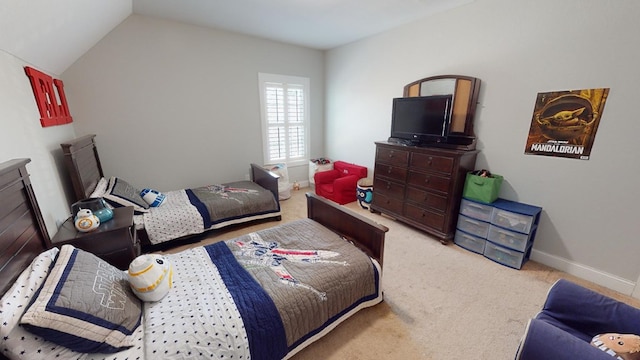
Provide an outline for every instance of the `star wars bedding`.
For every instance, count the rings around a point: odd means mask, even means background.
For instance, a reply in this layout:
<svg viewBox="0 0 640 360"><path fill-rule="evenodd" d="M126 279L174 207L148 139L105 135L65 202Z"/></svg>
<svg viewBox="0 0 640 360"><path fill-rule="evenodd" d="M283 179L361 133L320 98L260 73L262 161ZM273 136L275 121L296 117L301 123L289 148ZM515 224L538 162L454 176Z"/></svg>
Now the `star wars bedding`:
<svg viewBox="0 0 640 360"><path fill-rule="evenodd" d="M382 301L379 266L360 250L328 229L310 219L303 219L214 244L190 249L165 256L171 263L174 271L173 286L167 295L159 301L143 303L142 320L131 336L133 346L123 351L112 354L82 354L43 340L20 326L11 326L4 337L2 353L12 358L29 359L155 359L211 358L256 359L280 359L290 357L306 346L324 335L344 320L362 308L374 305ZM50 266L40 264L36 269L46 272ZM47 274L33 278L43 281ZM17 304L12 296L9 303Z"/></svg>
<svg viewBox="0 0 640 360"><path fill-rule="evenodd" d="M279 204L275 199L272 193L252 181L240 181L219 185L210 185L197 188L167 192L165 201L160 207L150 208L148 212L142 214L144 227L152 244L157 244L184 236L201 233L206 230L219 228L232 224L254 219L258 219L275 216L280 211Z"/></svg>
<svg viewBox="0 0 640 360"><path fill-rule="evenodd" d="M145 304L145 351L147 359L160 355L167 357L188 354L205 357L228 355L243 359L280 359L291 355L335 326L334 322L364 307L373 305L381 301L378 270L369 257L328 229L308 218L222 242L166 256L174 266L174 287L161 302Z"/></svg>

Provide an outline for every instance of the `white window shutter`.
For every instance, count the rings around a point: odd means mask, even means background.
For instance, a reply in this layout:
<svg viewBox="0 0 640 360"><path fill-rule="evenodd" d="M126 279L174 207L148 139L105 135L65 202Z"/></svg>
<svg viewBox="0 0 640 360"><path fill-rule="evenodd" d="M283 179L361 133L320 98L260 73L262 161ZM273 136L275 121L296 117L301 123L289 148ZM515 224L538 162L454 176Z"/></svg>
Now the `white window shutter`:
<svg viewBox="0 0 640 360"><path fill-rule="evenodd" d="M308 162L308 134L309 116L308 97L309 79L267 74L259 74L261 93L261 108L263 128L263 139L266 164L285 163L289 165L302 164Z"/></svg>

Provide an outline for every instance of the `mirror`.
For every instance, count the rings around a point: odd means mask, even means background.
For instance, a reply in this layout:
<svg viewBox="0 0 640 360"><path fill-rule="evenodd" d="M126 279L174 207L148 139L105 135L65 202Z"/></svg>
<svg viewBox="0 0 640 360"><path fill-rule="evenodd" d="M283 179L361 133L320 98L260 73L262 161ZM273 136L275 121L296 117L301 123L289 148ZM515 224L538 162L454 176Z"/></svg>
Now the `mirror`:
<svg viewBox="0 0 640 360"><path fill-rule="evenodd" d="M439 95L453 95L453 103L450 121L450 135L468 139L468 141L462 141L462 143L470 142L467 146L471 145L475 148L474 120L481 80L473 77L456 75L442 75L438 76L429 77L412 82L404 87L404 97L409 97Z"/></svg>

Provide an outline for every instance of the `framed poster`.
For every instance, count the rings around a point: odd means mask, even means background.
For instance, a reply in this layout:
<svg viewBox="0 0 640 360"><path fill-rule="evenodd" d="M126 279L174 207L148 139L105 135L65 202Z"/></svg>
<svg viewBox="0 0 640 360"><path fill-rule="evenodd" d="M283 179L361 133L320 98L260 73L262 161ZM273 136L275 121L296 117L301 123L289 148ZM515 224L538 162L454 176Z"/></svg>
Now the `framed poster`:
<svg viewBox="0 0 640 360"><path fill-rule="evenodd" d="M608 94L609 88L561 91L538 93L525 149L525 154L541 155L581 159L585 160L589 159L597 130Z"/></svg>

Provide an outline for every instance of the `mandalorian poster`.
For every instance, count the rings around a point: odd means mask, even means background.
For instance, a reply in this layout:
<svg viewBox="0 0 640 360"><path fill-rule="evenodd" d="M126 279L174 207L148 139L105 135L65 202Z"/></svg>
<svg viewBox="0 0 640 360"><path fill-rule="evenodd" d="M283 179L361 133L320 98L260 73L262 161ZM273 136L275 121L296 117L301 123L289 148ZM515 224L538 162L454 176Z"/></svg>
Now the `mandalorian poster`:
<svg viewBox="0 0 640 360"><path fill-rule="evenodd" d="M578 90L538 93L525 150L525 154L543 155L587 160L590 156L596 133L608 94L609 88Z"/></svg>

